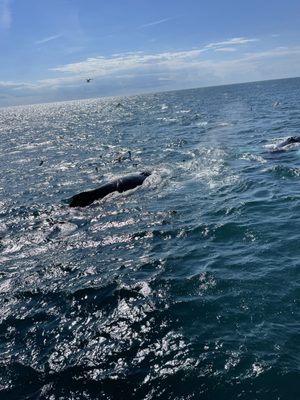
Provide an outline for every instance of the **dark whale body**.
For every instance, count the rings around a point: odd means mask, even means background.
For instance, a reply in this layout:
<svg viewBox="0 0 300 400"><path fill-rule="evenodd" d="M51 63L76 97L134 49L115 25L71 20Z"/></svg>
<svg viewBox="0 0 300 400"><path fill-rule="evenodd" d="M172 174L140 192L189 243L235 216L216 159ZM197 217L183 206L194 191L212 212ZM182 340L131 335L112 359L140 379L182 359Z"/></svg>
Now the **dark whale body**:
<svg viewBox="0 0 300 400"><path fill-rule="evenodd" d="M300 136L292 136L294 137L290 137L286 139L286 140L282 142L277 145L277 149L281 149L286 146L294 143L300 143Z"/></svg>
<svg viewBox="0 0 300 400"><path fill-rule="evenodd" d="M151 174L148 172L143 172L136 175L131 175L120 178L109 183L103 185L96 189L88 191L82 192L73 196L69 204L70 207L83 207L87 206L91 204L95 201L103 198L109 194L116 191L120 193L134 188L138 186L143 184L144 180Z"/></svg>

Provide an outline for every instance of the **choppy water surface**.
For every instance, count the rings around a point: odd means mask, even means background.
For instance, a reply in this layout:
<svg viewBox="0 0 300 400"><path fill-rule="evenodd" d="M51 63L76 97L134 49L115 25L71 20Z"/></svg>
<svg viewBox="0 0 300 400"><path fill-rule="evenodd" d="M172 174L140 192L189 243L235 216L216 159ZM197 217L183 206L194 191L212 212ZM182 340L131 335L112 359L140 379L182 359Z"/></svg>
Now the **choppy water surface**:
<svg viewBox="0 0 300 400"><path fill-rule="evenodd" d="M297 145L283 152L271 151L274 145L288 136L300 134L300 79L284 80L114 99L81 101L0 109L1 158L0 167L0 396L4 399L288 399L300 399L300 283L300 150ZM86 208L70 209L64 201L80 191L95 188L110 179L149 169L153 173L139 188L123 193L114 193ZM131 150L132 160L117 160Z"/></svg>

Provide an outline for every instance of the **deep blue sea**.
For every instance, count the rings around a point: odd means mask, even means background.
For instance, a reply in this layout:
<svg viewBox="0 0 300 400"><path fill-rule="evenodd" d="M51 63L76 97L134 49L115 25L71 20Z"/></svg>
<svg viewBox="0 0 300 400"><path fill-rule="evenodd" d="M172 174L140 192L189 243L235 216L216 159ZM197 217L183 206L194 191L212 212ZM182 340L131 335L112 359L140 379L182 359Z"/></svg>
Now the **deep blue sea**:
<svg viewBox="0 0 300 400"><path fill-rule="evenodd" d="M80 400L84 399L207 400L296 400L300 398L300 145L295 144L282 151L274 151L276 144L290 136L300 135L300 78L115 98L86 100L5 108L0 109L0 396L2 400ZM66 200L78 192L96 188L113 179L147 170L153 172L141 186L123 193L113 193L85 208L69 208Z"/></svg>

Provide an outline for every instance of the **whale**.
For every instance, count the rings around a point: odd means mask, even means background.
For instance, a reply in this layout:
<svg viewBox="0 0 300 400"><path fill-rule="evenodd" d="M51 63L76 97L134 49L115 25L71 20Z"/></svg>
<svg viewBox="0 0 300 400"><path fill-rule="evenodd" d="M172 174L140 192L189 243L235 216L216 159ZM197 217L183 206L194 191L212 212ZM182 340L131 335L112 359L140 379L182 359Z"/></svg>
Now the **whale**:
<svg viewBox="0 0 300 400"><path fill-rule="evenodd" d="M91 204L95 201L103 198L109 194L115 192L121 193L134 188L143 184L144 180L152 174L147 171L138 174L130 175L114 180L103 185L96 189L86 191L76 194L70 199L69 203L69 207L85 207Z"/></svg>
<svg viewBox="0 0 300 400"><path fill-rule="evenodd" d="M279 150L282 149L291 144L298 143L300 143L300 136L294 136L290 137L285 140L277 145L276 148L277 149Z"/></svg>

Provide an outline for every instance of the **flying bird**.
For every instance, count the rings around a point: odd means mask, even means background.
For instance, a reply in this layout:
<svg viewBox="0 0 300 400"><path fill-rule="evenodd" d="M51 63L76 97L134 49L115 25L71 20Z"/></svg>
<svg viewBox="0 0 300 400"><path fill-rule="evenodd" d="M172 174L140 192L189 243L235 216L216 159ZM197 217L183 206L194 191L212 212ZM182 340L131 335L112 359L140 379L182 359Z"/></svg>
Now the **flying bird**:
<svg viewBox="0 0 300 400"><path fill-rule="evenodd" d="M90 83L92 79L93 78L87 78L86 81L88 83Z"/></svg>

